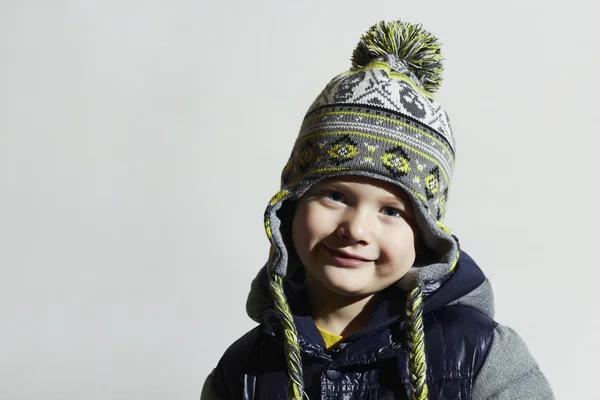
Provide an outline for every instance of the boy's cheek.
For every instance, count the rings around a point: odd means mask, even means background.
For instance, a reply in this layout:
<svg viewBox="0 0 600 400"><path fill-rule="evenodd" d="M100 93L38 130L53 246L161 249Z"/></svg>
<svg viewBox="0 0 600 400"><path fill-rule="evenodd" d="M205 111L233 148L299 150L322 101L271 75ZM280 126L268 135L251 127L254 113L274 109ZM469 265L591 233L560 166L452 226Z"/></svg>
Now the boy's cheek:
<svg viewBox="0 0 600 400"><path fill-rule="evenodd" d="M330 225L333 225L332 221L331 214L327 208L320 205L318 203L310 202L310 203L299 206L294 219L294 229L300 231L306 235L317 235L323 231L331 229Z"/></svg>

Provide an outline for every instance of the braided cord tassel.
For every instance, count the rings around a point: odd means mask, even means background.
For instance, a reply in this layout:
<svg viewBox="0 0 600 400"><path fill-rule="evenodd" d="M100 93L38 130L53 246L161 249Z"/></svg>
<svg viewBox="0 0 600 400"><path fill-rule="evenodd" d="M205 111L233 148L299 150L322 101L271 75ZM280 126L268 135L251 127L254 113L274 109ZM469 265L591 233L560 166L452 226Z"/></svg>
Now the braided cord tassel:
<svg viewBox="0 0 600 400"><path fill-rule="evenodd" d="M282 323L284 329L285 349L289 378L289 391L291 400L302 400L303 396L303 377L301 356L297 332L283 289L283 282L280 276L273 274L270 281L270 287L272 295L274 299L276 309L280 312L283 318Z"/></svg>
<svg viewBox="0 0 600 400"><path fill-rule="evenodd" d="M409 358L408 365L411 388L411 400L428 400L428 387L426 381L426 371L427 367L425 353L425 348L423 327L422 310L423 306L422 301L422 294L421 287L417 287L411 291L408 297L407 308L406 313L408 329L408 338Z"/></svg>

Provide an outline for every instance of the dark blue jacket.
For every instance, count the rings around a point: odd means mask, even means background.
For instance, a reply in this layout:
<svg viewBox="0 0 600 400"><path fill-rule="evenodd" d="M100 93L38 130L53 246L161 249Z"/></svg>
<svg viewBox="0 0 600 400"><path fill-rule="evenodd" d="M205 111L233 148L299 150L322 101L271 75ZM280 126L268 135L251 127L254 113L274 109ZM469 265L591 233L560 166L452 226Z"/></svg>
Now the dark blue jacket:
<svg viewBox="0 0 600 400"><path fill-rule="evenodd" d="M312 399L399 399L408 398L409 382L404 334L404 303L406 296L396 285L381 292L381 299L366 328L348 337L333 351L324 350L325 344L310 315L305 287L296 283L305 281L295 276L285 288L293 311L303 358L303 371L306 394ZM439 282L425 288L424 293L429 293L424 302L424 321L427 367L427 379L430 399L471 399L474 380L484 361L493 338L496 323L482 312L468 305L460 304L460 299L483 284L486 278L470 257L463 251L455 273L440 286ZM263 322L231 345L218 364L213 376L212 389L221 399L287 399L287 381L281 326L274 308L265 308L263 312ZM264 290L268 291L264 275Z"/></svg>

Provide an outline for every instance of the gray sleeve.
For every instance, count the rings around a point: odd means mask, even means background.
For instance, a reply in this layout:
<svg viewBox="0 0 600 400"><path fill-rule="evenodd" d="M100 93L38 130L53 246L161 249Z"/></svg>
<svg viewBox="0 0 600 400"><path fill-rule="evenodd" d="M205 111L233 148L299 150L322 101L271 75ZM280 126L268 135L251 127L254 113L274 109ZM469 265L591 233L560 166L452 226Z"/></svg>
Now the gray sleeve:
<svg viewBox="0 0 600 400"><path fill-rule="evenodd" d="M473 399L480 400L546 400L555 398L548 382L528 350L524 342L515 331L507 327L498 325L494 333L494 337L482 366L474 381L473 390Z"/></svg>
<svg viewBox="0 0 600 400"><path fill-rule="evenodd" d="M214 388L213 389L213 384L215 376L215 369L213 369L206 379L204 383L203 388L201 392L200 400L222 400L217 394Z"/></svg>

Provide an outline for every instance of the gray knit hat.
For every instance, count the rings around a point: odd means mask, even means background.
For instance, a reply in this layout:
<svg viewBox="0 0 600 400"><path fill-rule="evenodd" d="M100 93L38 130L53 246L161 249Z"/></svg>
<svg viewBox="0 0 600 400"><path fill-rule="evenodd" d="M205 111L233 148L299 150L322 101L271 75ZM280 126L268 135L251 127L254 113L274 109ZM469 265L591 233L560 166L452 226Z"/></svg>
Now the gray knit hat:
<svg viewBox="0 0 600 400"><path fill-rule="evenodd" d="M445 212L455 159L455 145L447 114L435 100L433 94L441 83L442 59L438 40L420 26L398 21L374 25L364 34L353 53L351 69L334 77L312 104L306 114L291 154L281 176L281 191L274 196L265 211L265 229L272 246L267 266L273 300L281 316L286 335L286 346L291 398L303 397L302 365L296 331L283 289L283 282L288 275L289 261L293 251L286 239L278 212L286 201L296 200L318 181L340 175L360 175L392 183L403 189L410 197L414 207L417 223L424 242L433 258L417 262L397 284L408 293L407 316L410 373L413 399L427 399L422 321L422 299L429 294L427 286L435 281L436 287L449 277L458 261L459 249L458 240L442 223Z"/></svg>

